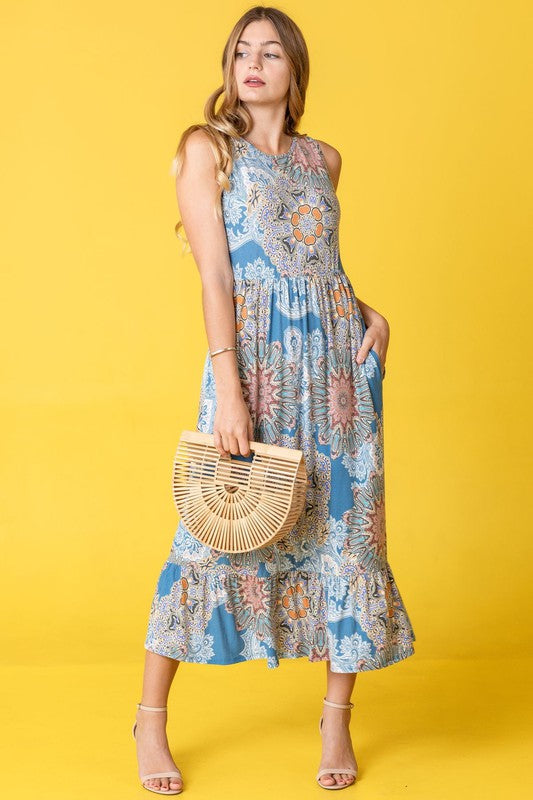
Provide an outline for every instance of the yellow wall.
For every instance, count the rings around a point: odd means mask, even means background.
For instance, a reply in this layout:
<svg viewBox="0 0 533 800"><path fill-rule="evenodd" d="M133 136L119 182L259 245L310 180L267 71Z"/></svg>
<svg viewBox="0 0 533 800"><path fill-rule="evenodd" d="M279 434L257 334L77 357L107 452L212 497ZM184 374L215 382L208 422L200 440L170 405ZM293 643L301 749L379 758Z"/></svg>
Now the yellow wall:
<svg viewBox="0 0 533 800"><path fill-rule="evenodd" d="M171 463L181 429L195 427L201 373L206 347L198 274L191 256L183 258L172 228L179 217L169 165L181 130L202 118L205 99L220 83L221 50L233 23L249 5L235 2L194 4L111 2L3 2L0 60L2 75L2 332L1 429L3 661L20 662L140 660L151 597L178 522L170 491ZM531 70L528 2L284 3L302 29L311 53L311 82L300 130L338 147L344 160L340 184L342 261L358 296L387 316L392 330L384 385L388 545L390 562L415 628L419 657L532 656L531 617L531 441L529 359L531 344Z"/></svg>

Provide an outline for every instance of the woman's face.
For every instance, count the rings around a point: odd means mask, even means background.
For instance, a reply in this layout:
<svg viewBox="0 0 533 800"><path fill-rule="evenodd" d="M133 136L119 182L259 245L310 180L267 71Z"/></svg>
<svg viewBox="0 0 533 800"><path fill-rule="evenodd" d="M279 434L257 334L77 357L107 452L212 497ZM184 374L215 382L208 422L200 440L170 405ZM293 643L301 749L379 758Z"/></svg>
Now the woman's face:
<svg viewBox="0 0 533 800"><path fill-rule="evenodd" d="M258 20L247 25L237 43L234 60L234 71L239 98L249 106L256 105L275 104L281 102L285 103L290 83L290 68L278 34L271 22L267 20ZM246 82L251 78L256 78L257 82Z"/></svg>

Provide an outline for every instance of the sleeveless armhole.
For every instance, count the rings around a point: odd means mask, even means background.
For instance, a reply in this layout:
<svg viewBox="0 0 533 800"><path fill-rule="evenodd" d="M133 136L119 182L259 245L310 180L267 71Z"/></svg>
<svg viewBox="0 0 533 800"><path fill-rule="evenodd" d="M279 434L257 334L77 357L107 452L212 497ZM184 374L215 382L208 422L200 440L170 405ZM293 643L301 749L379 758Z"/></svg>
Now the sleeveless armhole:
<svg viewBox="0 0 533 800"><path fill-rule="evenodd" d="M314 145L318 152L320 160L326 172L332 190L336 195L336 189L333 183L327 162L323 150L317 139L311 139Z"/></svg>

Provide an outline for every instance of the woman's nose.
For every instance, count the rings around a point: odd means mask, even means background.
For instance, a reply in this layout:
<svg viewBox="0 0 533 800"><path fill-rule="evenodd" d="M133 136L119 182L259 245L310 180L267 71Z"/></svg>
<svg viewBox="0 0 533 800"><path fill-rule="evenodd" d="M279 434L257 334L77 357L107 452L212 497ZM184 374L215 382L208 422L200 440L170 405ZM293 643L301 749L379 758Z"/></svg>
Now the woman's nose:
<svg viewBox="0 0 533 800"><path fill-rule="evenodd" d="M255 70L256 72L259 67L260 69L260 56L258 55L253 55L253 53L250 57L249 67L250 71Z"/></svg>

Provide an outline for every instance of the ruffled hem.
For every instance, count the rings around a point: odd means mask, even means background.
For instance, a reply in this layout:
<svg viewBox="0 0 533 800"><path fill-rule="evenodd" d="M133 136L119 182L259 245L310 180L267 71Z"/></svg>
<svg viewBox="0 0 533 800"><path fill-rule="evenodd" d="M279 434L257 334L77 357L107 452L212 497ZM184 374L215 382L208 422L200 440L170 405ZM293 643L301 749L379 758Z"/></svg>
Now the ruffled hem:
<svg viewBox="0 0 533 800"><path fill-rule="evenodd" d="M225 665L266 658L268 668L278 668L280 659L305 657L312 662L329 660L332 672L356 672L383 668L413 655L415 635L388 562L379 570L348 575L325 575L294 568L271 575L261 575L234 571L221 565L216 571L203 569L196 563L177 563L168 560L162 569L151 607L145 649L183 662Z"/></svg>
<svg viewBox="0 0 533 800"><path fill-rule="evenodd" d="M231 660L223 660L211 659L208 661L201 661L194 657L186 657L180 656L177 660L187 663L200 663L223 666L255 660L266 660L266 664L268 668L273 669L280 667L280 659L288 659L305 658L305 654L278 653L275 659L267 656L259 656L251 658L238 658ZM385 662L372 667L365 667L361 669L347 670L343 669L341 670L333 668L334 664L330 664L330 671L335 672L354 672L367 671L371 669L377 669L389 666L415 654L415 648L412 646L406 649L398 648L396 656L392 656ZM177 656L171 655L167 652L160 652L152 647L146 647L144 648L158 655L174 658ZM307 655L307 660L312 663L330 661L329 657L323 658L312 658Z"/></svg>

